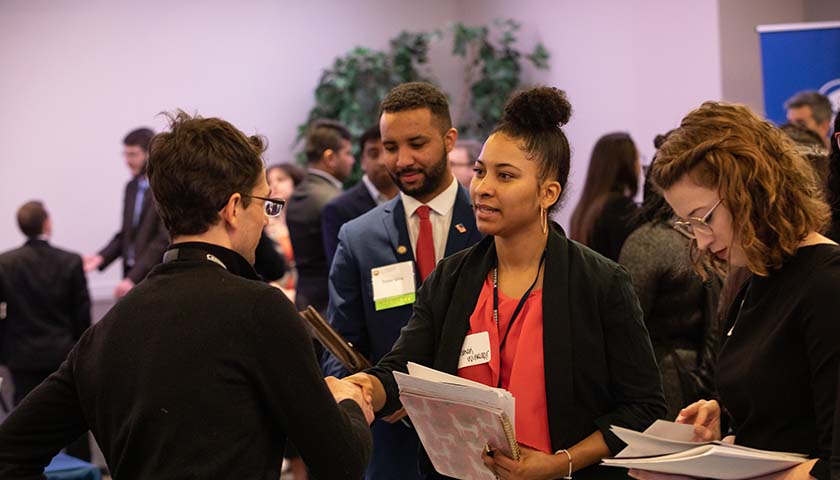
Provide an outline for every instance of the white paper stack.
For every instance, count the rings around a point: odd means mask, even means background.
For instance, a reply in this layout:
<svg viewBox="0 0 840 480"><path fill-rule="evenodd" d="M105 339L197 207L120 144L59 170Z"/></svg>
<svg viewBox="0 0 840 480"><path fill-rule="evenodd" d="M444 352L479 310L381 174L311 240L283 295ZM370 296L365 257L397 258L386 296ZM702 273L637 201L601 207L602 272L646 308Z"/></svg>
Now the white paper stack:
<svg viewBox="0 0 840 480"><path fill-rule="evenodd" d="M805 455L759 450L717 441L711 442L693 442L693 426L659 420L642 433L615 426L610 429L628 446L612 459L603 460L604 465L639 469L657 472L723 480L736 480L747 479L787 469L806 461Z"/></svg>
<svg viewBox="0 0 840 480"><path fill-rule="evenodd" d="M446 476L467 480L492 480L496 477L483 463L481 455L487 445L512 458L519 458L519 448L515 438L514 423L515 401L512 395L507 391L457 377L409 362L408 367L409 374L394 373L400 392L400 398L436 471Z"/></svg>

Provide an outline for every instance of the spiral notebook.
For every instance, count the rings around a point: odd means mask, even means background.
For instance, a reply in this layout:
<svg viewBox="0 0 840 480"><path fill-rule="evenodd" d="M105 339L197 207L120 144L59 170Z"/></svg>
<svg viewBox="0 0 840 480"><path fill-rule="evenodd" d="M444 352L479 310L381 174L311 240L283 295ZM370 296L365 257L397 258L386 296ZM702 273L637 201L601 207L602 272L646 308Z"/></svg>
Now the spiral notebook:
<svg viewBox="0 0 840 480"><path fill-rule="evenodd" d="M481 457L487 445L516 460L521 455L515 432L515 400L509 392L443 373L417 364L408 363L409 374L394 373L400 392L400 399L435 469L441 474L462 480L494 480L495 476L484 464Z"/></svg>

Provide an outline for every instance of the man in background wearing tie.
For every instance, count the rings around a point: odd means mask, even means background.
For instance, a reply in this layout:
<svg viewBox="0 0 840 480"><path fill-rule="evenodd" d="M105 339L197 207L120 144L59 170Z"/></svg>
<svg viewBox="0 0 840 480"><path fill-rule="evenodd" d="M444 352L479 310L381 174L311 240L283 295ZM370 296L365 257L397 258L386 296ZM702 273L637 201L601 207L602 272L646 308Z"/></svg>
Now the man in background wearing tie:
<svg viewBox="0 0 840 480"><path fill-rule="evenodd" d="M381 104L380 127L384 151L383 162L401 192L395 198L344 225L338 235L339 241L329 278L330 301L328 315L332 326L374 364L389 351L411 315L415 291L443 257L456 253L480 240L467 190L459 185L450 169L447 156L454 146L459 133L452 126L447 99L441 91L431 84L415 82L400 85L391 90ZM366 479L415 479L419 477L416 454L419 444L416 432L396 416L377 420L372 426L374 441L373 457L366 473ZM348 374L333 356L326 355L324 367L326 374L342 377ZM401 283L405 288L395 292L387 286Z"/></svg>
<svg viewBox="0 0 840 480"><path fill-rule="evenodd" d="M147 128L140 128L132 131L124 138L124 158L133 178L127 184L125 190L122 226L109 243L97 255L88 255L84 257L84 266L86 273L96 269L102 271L120 256L123 260L123 279L117 286L114 292L115 298L119 299L144 278L153 267L161 262L163 254L169 244L169 237L154 205L146 172L149 144L155 132Z"/></svg>

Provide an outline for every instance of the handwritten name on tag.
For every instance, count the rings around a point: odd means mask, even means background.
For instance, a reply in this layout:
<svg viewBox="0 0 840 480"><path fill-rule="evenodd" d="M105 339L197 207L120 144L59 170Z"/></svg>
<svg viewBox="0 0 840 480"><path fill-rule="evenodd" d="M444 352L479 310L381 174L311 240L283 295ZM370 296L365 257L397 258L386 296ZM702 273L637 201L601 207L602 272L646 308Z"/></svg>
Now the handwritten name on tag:
<svg viewBox="0 0 840 480"><path fill-rule="evenodd" d="M467 335L462 346L459 358L458 369L476 365L484 364L490 362L492 356L489 338L489 333L485 331L470 335Z"/></svg>

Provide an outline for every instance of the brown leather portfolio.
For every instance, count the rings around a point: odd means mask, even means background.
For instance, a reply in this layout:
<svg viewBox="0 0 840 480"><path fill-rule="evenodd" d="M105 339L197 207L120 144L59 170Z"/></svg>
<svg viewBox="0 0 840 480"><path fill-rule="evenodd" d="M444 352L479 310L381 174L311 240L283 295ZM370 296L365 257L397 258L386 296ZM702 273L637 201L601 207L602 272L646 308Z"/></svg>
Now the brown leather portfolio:
<svg viewBox="0 0 840 480"><path fill-rule="evenodd" d="M329 351L334 355L351 374L359 372L372 366L368 360L356 350L351 343L346 340L337 332L332 327L318 312L315 308L309 306L299 314L305 319L305 320L316 339Z"/></svg>

